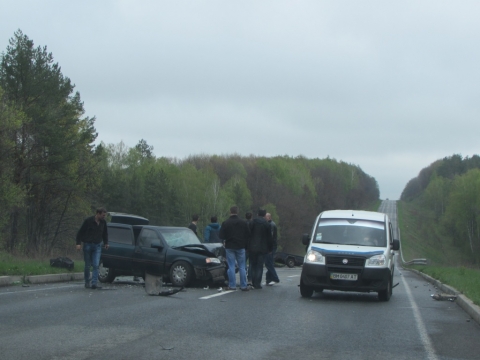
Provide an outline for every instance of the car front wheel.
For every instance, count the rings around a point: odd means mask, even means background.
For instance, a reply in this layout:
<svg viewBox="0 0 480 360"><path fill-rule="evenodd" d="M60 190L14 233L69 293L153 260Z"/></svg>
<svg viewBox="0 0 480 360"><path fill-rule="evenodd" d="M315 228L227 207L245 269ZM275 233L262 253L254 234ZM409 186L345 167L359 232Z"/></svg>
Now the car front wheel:
<svg viewBox="0 0 480 360"><path fill-rule="evenodd" d="M191 266L187 262L183 261L178 261L173 264L170 269L170 280L173 286L184 287L189 285L192 279L193 275L193 270Z"/></svg>
<svg viewBox="0 0 480 360"><path fill-rule="evenodd" d="M295 266L295 260L292 258L288 258L286 262L286 265L290 268L296 267Z"/></svg>

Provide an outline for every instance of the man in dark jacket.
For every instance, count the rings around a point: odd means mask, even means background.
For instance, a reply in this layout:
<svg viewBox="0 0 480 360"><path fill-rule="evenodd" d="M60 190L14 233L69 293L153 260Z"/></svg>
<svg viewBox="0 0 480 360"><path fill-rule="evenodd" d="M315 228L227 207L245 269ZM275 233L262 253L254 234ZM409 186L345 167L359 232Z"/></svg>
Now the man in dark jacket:
<svg viewBox="0 0 480 360"><path fill-rule="evenodd" d="M272 251L265 256L265 266L267 270L266 275L266 284L271 286L280 282L280 281L274 266L274 261L275 253L277 249L277 228L275 222L273 221L270 213L266 213L266 221L270 224L272 235L272 244L273 246Z"/></svg>
<svg viewBox="0 0 480 360"><path fill-rule="evenodd" d="M240 287L242 291L248 291L245 268L245 249L247 245L249 236L249 229L246 222L238 217L238 207L233 205L230 209L230 217L222 223L219 234L219 237L225 241L225 247L228 266L228 274L229 290L236 290L235 261L237 262L239 270L240 280Z"/></svg>
<svg viewBox="0 0 480 360"><path fill-rule="evenodd" d="M247 243L246 256L246 264L248 261L248 266L246 270L247 274L247 281L249 286L253 286L252 282L252 278L251 261L249 261L249 254L248 249L248 245ZM253 220L252 219L253 214L250 212L246 212L245 216L245 220L250 230L250 224Z"/></svg>
<svg viewBox="0 0 480 360"><path fill-rule="evenodd" d="M101 246L102 240L106 251L109 247L108 242L108 235L107 224L105 220L107 212L105 208L102 207L97 209L95 215L85 219L76 236L76 249L80 250L83 244L84 259L85 263L84 272L85 288L89 288L96 289L101 287L97 285L98 279L98 271L101 253ZM94 268L93 269L90 283L90 267Z"/></svg>
<svg viewBox="0 0 480 360"><path fill-rule="evenodd" d="M189 223L188 228L192 230L198 238L197 229L197 224L199 220L199 216L198 214L194 214L193 216L192 214L192 220L190 224Z"/></svg>
<svg viewBox="0 0 480 360"><path fill-rule="evenodd" d="M211 223L206 226L204 230L204 242L207 243L221 243L222 241L219 236L220 226L220 225L217 221L217 217L212 215L211 219Z"/></svg>
<svg viewBox="0 0 480 360"><path fill-rule="evenodd" d="M249 254L249 259L252 265L252 281L254 289L262 289L261 282L263 274L263 269L265 257L267 253L271 252L273 248L271 228L269 224L265 218L266 214L266 210L260 209L258 212L258 217L253 220L250 225L250 241L248 246Z"/></svg>

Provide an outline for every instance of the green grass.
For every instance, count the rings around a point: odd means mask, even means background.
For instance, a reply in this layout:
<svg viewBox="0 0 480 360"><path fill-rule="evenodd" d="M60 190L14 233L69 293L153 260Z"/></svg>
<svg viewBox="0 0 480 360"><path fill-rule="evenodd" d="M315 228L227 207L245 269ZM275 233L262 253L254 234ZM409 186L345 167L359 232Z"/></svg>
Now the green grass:
<svg viewBox="0 0 480 360"><path fill-rule="evenodd" d="M397 201L398 223L400 230L401 243L404 260L408 261L419 258L426 258L429 265L416 265L410 267L420 271L450 286L463 293L477 305L480 305L480 270L471 257L453 244L452 239L442 233L441 228L435 221L434 216L415 202L409 202Z"/></svg>
<svg viewBox="0 0 480 360"><path fill-rule="evenodd" d="M480 269L471 269L463 267L454 267L420 266L413 266L418 270L438 280L443 283L451 286L465 295L477 305L480 305Z"/></svg>
<svg viewBox="0 0 480 360"><path fill-rule="evenodd" d="M58 268L50 266L49 259L31 259L24 257L17 257L0 251L0 276L26 276L37 275L52 274L72 272L83 272L84 263L83 260L74 259L74 270L69 270L62 268Z"/></svg>

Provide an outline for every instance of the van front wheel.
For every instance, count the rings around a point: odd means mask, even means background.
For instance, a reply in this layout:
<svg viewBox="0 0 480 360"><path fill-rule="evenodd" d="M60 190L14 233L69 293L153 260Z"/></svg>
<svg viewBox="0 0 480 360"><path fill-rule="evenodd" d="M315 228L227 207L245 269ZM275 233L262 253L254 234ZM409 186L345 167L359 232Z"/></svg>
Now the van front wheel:
<svg viewBox="0 0 480 360"><path fill-rule="evenodd" d="M305 298L309 298L312 297L314 290L312 287L308 286L305 285L301 279L300 282L300 290L301 296Z"/></svg>
<svg viewBox="0 0 480 360"><path fill-rule="evenodd" d="M388 281L387 288L384 290L378 292L378 297L380 301L384 301L385 302L389 301L392 294L392 285L393 277L394 276L390 277Z"/></svg>

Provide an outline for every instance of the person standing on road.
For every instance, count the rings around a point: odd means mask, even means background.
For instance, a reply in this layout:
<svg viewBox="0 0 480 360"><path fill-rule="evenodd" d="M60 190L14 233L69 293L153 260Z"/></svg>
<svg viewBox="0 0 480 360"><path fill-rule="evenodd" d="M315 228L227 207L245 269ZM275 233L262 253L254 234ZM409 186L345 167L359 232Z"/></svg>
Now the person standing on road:
<svg viewBox="0 0 480 360"><path fill-rule="evenodd" d="M248 245L247 243L246 254L246 264L248 260L248 267L246 271L247 273L247 281L248 285L253 286L252 279L251 261L249 260L249 256ZM254 215L250 212L246 212L245 216L245 220L250 230L250 225L252 221L252 216Z"/></svg>
<svg viewBox="0 0 480 360"><path fill-rule="evenodd" d="M225 247L228 266L228 273L229 290L236 290L235 260L237 262L239 270L240 280L240 287L242 291L248 291L245 268L245 249L247 245L249 237L249 229L246 222L238 217L238 207L233 205L230 209L230 217L222 223L219 234L219 237L225 241Z"/></svg>
<svg viewBox="0 0 480 360"><path fill-rule="evenodd" d="M194 214L193 216L192 214L192 220L190 224L189 223L188 228L192 230L198 238L197 229L197 224L199 219L199 215L198 214Z"/></svg>
<svg viewBox="0 0 480 360"><path fill-rule="evenodd" d="M267 270L266 273L266 285L272 286L273 285L280 282L279 278L276 272L274 265L274 259L275 253L277 249L277 228L275 222L273 221L270 213L266 213L266 220L270 225L272 236L272 251L265 256L265 266Z"/></svg>
<svg viewBox="0 0 480 360"><path fill-rule="evenodd" d="M93 289L102 288L97 284L98 280L98 271L101 253L101 244L103 240L105 250L109 249L107 224L105 220L107 212L105 208L101 207L96 210L95 215L85 219L76 236L76 247L77 251L81 250L83 242L84 261L85 263L84 272L85 288L91 288ZM91 278L90 277L90 270L91 266L93 270Z"/></svg>
<svg viewBox="0 0 480 360"><path fill-rule="evenodd" d="M263 269L265 257L267 253L271 252L273 247L272 242L272 235L270 226L265 217L267 212L261 208L258 212L258 217L253 220L250 227L250 231L251 235L248 247L249 251L249 256L252 266L252 281L254 289L262 289L261 282L263 274Z"/></svg>
<svg viewBox="0 0 480 360"><path fill-rule="evenodd" d="M217 216L212 216L211 219L211 223L206 226L204 230L204 242L207 243L222 243L222 240L220 240L219 233L220 229L220 225L217 221Z"/></svg>

